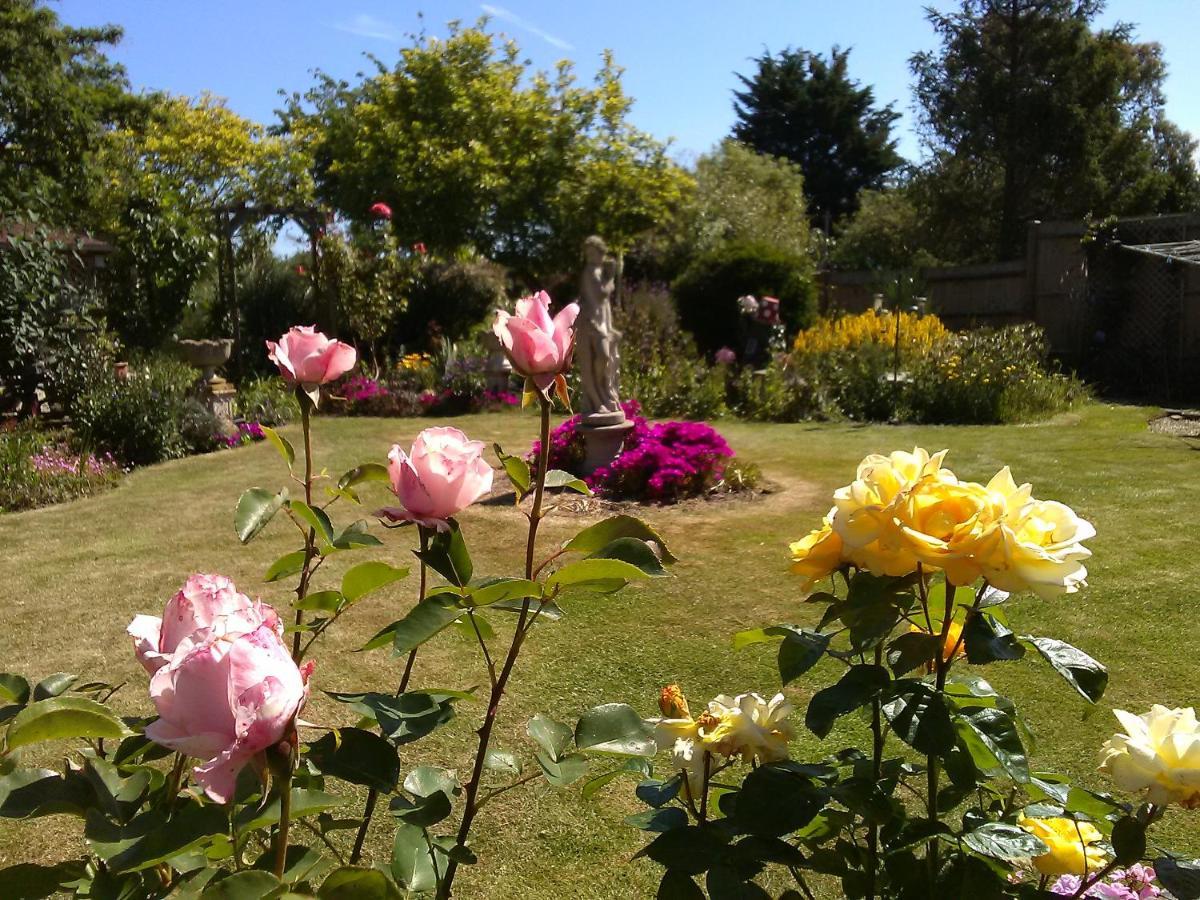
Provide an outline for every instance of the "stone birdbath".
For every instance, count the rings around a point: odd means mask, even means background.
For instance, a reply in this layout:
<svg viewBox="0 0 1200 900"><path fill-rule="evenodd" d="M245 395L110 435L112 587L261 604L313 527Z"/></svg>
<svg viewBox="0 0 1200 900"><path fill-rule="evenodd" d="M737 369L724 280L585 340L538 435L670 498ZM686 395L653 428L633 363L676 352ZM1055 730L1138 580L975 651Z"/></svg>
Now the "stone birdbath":
<svg viewBox="0 0 1200 900"><path fill-rule="evenodd" d="M231 356L233 339L187 339L178 341L177 346L180 357L189 364L201 370L202 374L196 384L196 393L198 397L219 421L223 434L236 434L237 430L233 423L235 388L231 383L216 374L216 370L227 362Z"/></svg>

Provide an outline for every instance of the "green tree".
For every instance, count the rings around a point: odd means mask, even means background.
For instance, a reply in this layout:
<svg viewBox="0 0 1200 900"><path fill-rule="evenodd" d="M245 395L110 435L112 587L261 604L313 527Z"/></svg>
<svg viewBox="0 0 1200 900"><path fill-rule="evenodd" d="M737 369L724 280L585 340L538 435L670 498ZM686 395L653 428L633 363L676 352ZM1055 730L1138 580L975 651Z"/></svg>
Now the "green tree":
<svg viewBox="0 0 1200 900"><path fill-rule="evenodd" d="M1035 218L1070 218L1173 211L1195 191L1196 171L1187 151L1194 145L1162 116L1164 67L1159 46L1137 42L1128 23L1094 31L1091 24L1104 8L1103 0L963 0L954 12L926 14L942 45L911 57L924 144L930 155L924 184L927 209L949 257L964 260L1015 257L1023 250L1026 221Z"/></svg>
<svg viewBox="0 0 1200 900"><path fill-rule="evenodd" d="M799 167L786 160L760 153L736 141L726 139L715 150L696 161L695 191L682 213L683 220L678 233L689 255L701 255L733 242L766 245L794 255L804 256L810 252L810 232L805 195L805 179Z"/></svg>
<svg viewBox="0 0 1200 900"><path fill-rule="evenodd" d="M661 146L626 123L629 102L620 89L620 72L608 58L592 87L578 85L569 62L561 62L552 74L530 71L515 43L488 32L483 21L471 29L453 25L446 40L417 37L391 69L376 59L376 72L354 85L321 74L313 90L291 97L284 115L286 129L313 154L319 195L348 218L363 221L372 203L383 201L393 209L392 228L400 244L422 243L439 256L451 257L464 248L497 259L529 276L575 259L579 251L578 239L592 231L606 232L618 249L639 230L655 222L685 184Z"/></svg>
<svg viewBox="0 0 1200 900"><path fill-rule="evenodd" d="M34 0L5 0L0 5L0 207L9 211L41 206L61 224L84 225L98 179L93 157L108 129L137 114L138 100L129 94L123 69L106 58L103 50L118 43L123 33L119 27L75 28L62 25L57 15Z"/></svg>
<svg viewBox="0 0 1200 900"><path fill-rule="evenodd" d="M938 260L932 249L933 242L923 215L915 202L911 191L905 187L900 186L878 191L863 191L858 210L841 228L831 254L832 263L840 269L886 271L902 271L936 265Z"/></svg>
<svg viewBox="0 0 1200 900"><path fill-rule="evenodd" d="M890 130L899 115L890 104L878 108L871 86L863 87L848 74L849 50L832 49L828 59L816 53L789 48L776 55L766 53L756 60L758 70L751 76L738 75L745 89L735 93L736 122L732 136L762 153L783 157L799 165L805 177L805 190L813 223L821 226L827 218L835 222L854 211L861 190L882 187L885 176L902 163Z"/></svg>

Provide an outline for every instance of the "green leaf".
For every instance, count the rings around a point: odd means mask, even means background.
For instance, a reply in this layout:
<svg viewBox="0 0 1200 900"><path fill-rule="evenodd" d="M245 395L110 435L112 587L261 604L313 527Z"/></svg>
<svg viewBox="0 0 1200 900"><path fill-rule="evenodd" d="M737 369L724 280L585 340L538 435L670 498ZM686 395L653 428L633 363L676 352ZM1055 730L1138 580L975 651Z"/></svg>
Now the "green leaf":
<svg viewBox="0 0 1200 900"><path fill-rule="evenodd" d="M546 583L548 589L553 587L585 589L606 593L617 591L630 581L648 577L641 569L629 563L614 559L594 559L590 558L569 563L551 574Z"/></svg>
<svg viewBox="0 0 1200 900"><path fill-rule="evenodd" d="M726 843L714 826L710 825L703 826L689 825L682 828L672 829L661 834L634 857L646 856L671 870L687 875L696 875L704 872L725 854Z"/></svg>
<svg viewBox="0 0 1200 900"><path fill-rule="evenodd" d="M1020 639L1023 643L1032 645L1053 668L1076 689L1079 694L1092 703L1096 703L1103 695L1108 682L1108 672L1105 666L1082 651L1069 644L1052 638L1036 637L1024 634Z"/></svg>
<svg viewBox="0 0 1200 900"><path fill-rule="evenodd" d="M356 728L341 728L328 733L310 745L306 756L323 774L388 793L395 789L400 773L400 761L394 744L372 732Z"/></svg>
<svg viewBox="0 0 1200 900"><path fill-rule="evenodd" d="M302 818L314 816L350 802L349 798L330 794L323 791L296 787L291 790L291 817L293 821ZM265 808L244 807L236 815L238 831L244 832L270 826L279 822L280 814L279 797L274 797Z"/></svg>
<svg viewBox="0 0 1200 900"><path fill-rule="evenodd" d="M168 817L162 810L151 810L139 815L126 825L118 825L110 821L97 808L89 809L86 818L85 837L93 852L102 859L113 872L140 871L158 865L167 860L210 843L215 836L227 834L229 825L227 811L218 806L187 800Z"/></svg>
<svg viewBox="0 0 1200 900"><path fill-rule="evenodd" d="M760 766L747 775L736 797L734 816L740 831L766 837L778 837L792 832L808 824L827 802L822 790L809 778L786 763L781 765L771 764Z"/></svg>
<svg viewBox="0 0 1200 900"><path fill-rule="evenodd" d="M405 654L420 646L440 632L466 612L458 605L458 597L452 593L439 593L426 598L412 608L407 615L392 626L392 641L396 654Z"/></svg>
<svg viewBox="0 0 1200 900"><path fill-rule="evenodd" d="M781 626L785 633L778 652L777 663L782 683L786 685L807 672L819 662L829 646L831 635L788 626Z"/></svg>
<svg viewBox="0 0 1200 900"><path fill-rule="evenodd" d="M525 579L511 578L495 578L466 588L462 601L471 606L484 606L504 601L538 598L542 595L542 586L537 582Z"/></svg>
<svg viewBox="0 0 1200 900"><path fill-rule="evenodd" d="M427 797L419 797L415 802L402 795L394 798L390 805L391 813L397 820L419 828L428 828L439 823L449 817L452 811L452 805L449 797L443 791L435 791Z"/></svg>
<svg viewBox="0 0 1200 900"><path fill-rule="evenodd" d="M1031 857L1040 856L1049 852L1049 847L1039 838L1018 826L999 822L989 822L962 835L962 841L968 848L984 856L1009 861L1024 861Z"/></svg>
<svg viewBox="0 0 1200 900"><path fill-rule="evenodd" d="M805 725L820 738L828 736L836 719L861 707L889 686L891 679L886 669L881 666L869 665L858 665L850 667L837 683L818 692L811 698L806 714Z"/></svg>
<svg viewBox="0 0 1200 900"><path fill-rule="evenodd" d="M588 762L586 757L578 753L572 753L556 758L552 758L544 751L540 750L535 753L535 759L547 780L555 787L566 787L575 782L586 775Z"/></svg>
<svg viewBox="0 0 1200 900"><path fill-rule="evenodd" d="M83 816L86 810L97 802L94 790L89 782L80 774L71 772L66 777L48 769L15 769L0 778L0 817L13 819L30 818L63 813Z"/></svg>
<svg viewBox="0 0 1200 900"><path fill-rule="evenodd" d="M369 523L364 519L353 522L334 538L332 545L335 549L344 551L354 549L355 547L382 546L383 542L368 531Z"/></svg>
<svg viewBox="0 0 1200 900"><path fill-rule="evenodd" d="M69 860L50 866L28 863L19 863L0 869L0 896L14 900L30 900L62 896L71 884L87 878L84 860Z"/></svg>
<svg viewBox="0 0 1200 900"><path fill-rule="evenodd" d="M962 713L954 718L956 730L978 769L987 774L1005 773L1019 784L1029 784L1030 776L1025 749L1013 717L1006 710L984 707Z"/></svg>
<svg viewBox="0 0 1200 900"><path fill-rule="evenodd" d="M980 612L969 614L964 629L964 641L968 662L978 664L1021 659L1025 654L1025 649L1010 630L991 614Z"/></svg>
<svg viewBox="0 0 1200 900"><path fill-rule="evenodd" d="M647 575L654 577L663 577L669 574L660 561L651 544L638 538L626 537L616 539L597 551L589 555L587 559L617 559L635 566Z"/></svg>
<svg viewBox="0 0 1200 900"><path fill-rule="evenodd" d="M290 844L286 851L283 883L290 885L305 882L315 882L337 865L333 860L312 848L297 844ZM273 848L267 848L254 863L255 870L272 871L275 863L275 854Z"/></svg>
<svg viewBox="0 0 1200 900"><path fill-rule="evenodd" d="M705 900L705 894L697 885L691 876L675 870L667 869L664 873L655 896L657 900Z"/></svg>
<svg viewBox="0 0 1200 900"><path fill-rule="evenodd" d="M376 869L344 866L333 871L322 884L317 893L318 900L403 900L404 896L394 882L383 872Z"/></svg>
<svg viewBox="0 0 1200 900"><path fill-rule="evenodd" d="M430 797L439 792L449 797L459 793L460 787L453 771L442 767L427 765L423 765L412 770L406 777L404 783L404 789L415 796L425 798Z"/></svg>
<svg viewBox="0 0 1200 900"><path fill-rule="evenodd" d="M630 705L619 703L608 703L590 709L581 716L575 728L574 737L576 746L581 750L626 756L653 757L657 752L653 727L647 724Z"/></svg>
<svg viewBox="0 0 1200 900"><path fill-rule="evenodd" d="M473 566L469 552L457 522L450 520L450 528L446 531L436 532L425 551L415 551L416 555L430 567L453 585L462 587L468 584L473 572Z"/></svg>
<svg viewBox="0 0 1200 900"><path fill-rule="evenodd" d="M681 807L666 807L664 808L653 808L628 816L624 819L625 823L641 830L658 833L662 833L677 828L686 826L689 821L687 813Z"/></svg>
<svg viewBox="0 0 1200 900"><path fill-rule="evenodd" d="M8 751L27 745L49 740L87 738L122 738L128 733L122 722L111 710L99 703L83 697L55 697L30 704L14 717L8 727L5 744Z"/></svg>
<svg viewBox="0 0 1200 900"><path fill-rule="evenodd" d="M1130 816L1125 816L1116 822L1113 827L1111 839L1115 860L1119 865L1129 866L1139 862L1145 857L1147 846L1146 824Z"/></svg>
<svg viewBox="0 0 1200 900"><path fill-rule="evenodd" d="M1159 882L1179 900L1198 900L1200 896L1200 859L1186 860L1167 857L1160 857L1154 861L1153 865Z"/></svg>
<svg viewBox="0 0 1200 900"><path fill-rule="evenodd" d="M265 426L260 426L264 435L270 443L274 446L286 463L290 471L294 465L295 459L295 452L293 447L289 441L278 433L275 429Z"/></svg>
<svg viewBox="0 0 1200 900"><path fill-rule="evenodd" d="M341 592L331 590L311 593L304 598L293 603L294 608L300 610L334 613L345 603L345 598Z"/></svg>
<svg viewBox="0 0 1200 900"><path fill-rule="evenodd" d="M570 727L547 717L539 713L529 720L527 727L527 734L549 754L552 759L559 759L570 745L573 738L573 733Z"/></svg>
<svg viewBox="0 0 1200 900"><path fill-rule="evenodd" d="M67 673L55 673L41 680L33 689L33 700L38 701L57 697L72 687L78 680L78 676Z"/></svg>
<svg viewBox="0 0 1200 900"><path fill-rule="evenodd" d="M524 459L507 454L498 443L494 443L493 448L501 464L514 488L518 502L531 490L531 475L529 466Z"/></svg>
<svg viewBox="0 0 1200 900"><path fill-rule="evenodd" d="M942 643L940 633L914 632L909 631L900 635L889 643L888 663L895 677L900 677L917 668L931 663L935 660Z"/></svg>
<svg viewBox="0 0 1200 900"><path fill-rule="evenodd" d="M263 578L265 582L274 582L298 573L303 569L306 554L305 550L297 550L284 555L271 564Z"/></svg>
<svg viewBox="0 0 1200 900"><path fill-rule="evenodd" d="M922 754L940 756L950 751L956 744L957 734L942 695L922 682L905 680L896 684L890 698L883 705L883 711L898 737Z"/></svg>
<svg viewBox="0 0 1200 900"><path fill-rule="evenodd" d="M564 544L562 550L586 553L592 553L620 538L634 538L654 544L659 548L658 557L667 565L677 562L658 533L643 521L629 515L616 515L586 528Z"/></svg>
<svg viewBox="0 0 1200 900"><path fill-rule="evenodd" d="M562 470L550 469L546 474L545 487L555 489L561 488L570 490L586 496L592 496L592 491L582 479Z"/></svg>
<svg viewBox="0 0 1200 900"><path fill-rule="evenodd" d="M654 779L647 779L639 783L635 790L636 796L648 805L656 808L664 806L678 795L682 787L682 777L678 774L666 781Z"/></svg>
<svg viewBox="0 0 1200 900"><path fill-rule="evenodd" d="M257 535L270 521L286 501L286 490L275 493L262 488L255 487L244 492L239 499L235 513L235 531L241 543L246 544Z"/></svg>
<svg viewBox="0 0 1200 900"><path fill-rule="evenodd" d="M647 758L630 758L620 767L591 778L585 783L581 791L582 799L589 799L610 783L623 776L633 775L643 779L647 778L652 772L652 764Z"/></svg>
<svg viewBox="0 0 1200 900"><path fill-rule="evenodd" d="M377 721L384 736L396 744L409 743L426 735L454 717L453 698L424 691L411 691L398 695L371 692L356 694L328 692L331 697L339 702L350 703L356 711Z"/></svg>
<svg viewBox="0 0 1200 900"><path fill-rule="evenodd" d="M340 490L351 489L362 483L375 482L390 484L390 476L387 466L377 463L365 463L346 472L339 479L337 485Z"/></svg>
<svg viewBox="0 0 1200 900"><path fill-rule="evenodd" d="M331 545L334 539L333 527L328 515L324 510L319 507L311 506L301 500L293 500L288 502L290 511L310 527L319 541L325 545Z"/></svg>
<svg viewBox="0 0 1200 900"><path fill-rule="evenodd" d="M11 703L24 706L29 700L30 696L30 687L28 681L20 675L9 673L0 673L0 702Z"/></svg>
<svg viewBox="0 0 1200 900"><path fill-rule="evenodd" d="M508 775L519 776L522 771L522 764L516 755L507 751L492 749L487 751L484 762L485 768Z"/></svg>
<svg viewBox="0 0 1200 900"><path fill-rule="evenodd" d="M379 561L369 561L355 565L346 572L342 580L341 591L348 603L355 603L367 594L387 585L407 577L410 570L406 567L394 567Z"/></svg>
<svg viewBox="0 0 1200 900"><path fill-rule="evenodd" d="M562 619L564 614L561 608L553 602L544 600L534 601L527 599L520 599L516 600L503 600L490 604L490 609L520 614L528 603L530 611L538 611L538 620L558 621Z"/></svg>
<svg viewBox="0 0 1200 900"><path fill-rule="evenodd" d="M432 891L437 887L439 879L443 872L436 868L438 857L431 849L425 829L412 825L401 823L397 828L393 848L390 871L397 884L409 891Z"/></svg>
<svg viewBox="0 0 1200 900"><path fill-rule="evenodd" d="M772 895L752 880L751 875L726 864L717 864L708 870L706 877L706 886L710 900L772 900Z"/></svg>
<svg viewBox="0 0 1200 900"><path fill-rule="evenodd" d="M257 870L248 870L229 875L217 882L209 884L200 895L201 900L259 900L282 886L282 882L270 873Z"/></svg>

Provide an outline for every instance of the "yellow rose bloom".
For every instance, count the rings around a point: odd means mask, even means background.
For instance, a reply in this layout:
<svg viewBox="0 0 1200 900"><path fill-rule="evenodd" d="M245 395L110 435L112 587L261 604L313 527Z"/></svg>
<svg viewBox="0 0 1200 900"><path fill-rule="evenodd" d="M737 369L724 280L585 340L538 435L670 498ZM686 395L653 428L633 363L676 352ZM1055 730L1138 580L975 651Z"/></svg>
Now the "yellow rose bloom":
<svg viewBox="0 0 1200 900"><path fill-rule="evenodd" d="M1001 590L1011 591L1030 590L1046 600L1060 594L1073 593L1086 584L1087 571L1082 562L1093 554L1081 542L1095 536L1095 528L1063 504L1053 501L1030 500L1019 508L1008 513L1000 529L1000 541L991 547L991 554L980 558L981 570L990 583Z"/></svg>
<svg viewBox="0 0 1200 900"><path fill-rule="evenodd" d="M1110 775L1116 787L1129 792L1146 791L1146 799L1152 803L1164 805L1174 803L1189 809L1200 809L1200 729L1194 707L1171 709L1155 704L1149 713L1138 717L1124 710L1113 710L1125 730L1106 741L1102 749L1100 770Z"/></svg>
<svg viewBox="0 0 1200 900"><path fill-rule="evenodd" d="M789 547L792 559L791 571L805 579L801 587L802 592L808 593L817 582L829 575L843 564L842 552L843 546L840 536L832 530L832 520L836 510L832 510L824 519L822 527L813 531L801 540L791 543Z"/></svg>
<svg viewBox="0 0 1200 900"><path fill-rule="evenodd" d="M932 454L917 446L912 452L895 451L887 456L871 454L858 465L855 481L834 492L835 512L832 525L844 544L843 554L846 560L877 575L900 576L909 574L916 570L918 559L904 541L896 523L895 508L909 490L924 478L954 478L950 471L940 468L947 450Z"/></svg>
<svg viewBox="0 0 1200 900"><path fill-rule="evenodd" d="M970 584L982 575L981 559L994 553L1000 538L998 524L1006 508L1001 500L979 484L959 481L951 473L926 476L902 495L895 509L896 520L905 543L917 559L927 566L944 570L948 581L955 585Z"/></svg>
<svg viewBox="0 0 1200 900"><path fill-rule="evenodd" d="M1018 821L1019 826L1042 840L1050 848L1048 853L1032 858L1031 863L1042 875L1053 877L1064 875L1086 876L1103 868L1107 862L1107 853L1098 845L1103 839L1102 834L1090 823L1060 817L1046 818L1029 818L1022 814Z"/></svg>
<svg viewBox="0 0 1200 900"><path fill-rule="evenodd" d="M777 693L769 702L755 692L731 697L722 694L709 703L707 713L701 717L699 735L702 742L708 749L728 757L740 756L747 763L756 760L761 763L788 759L788 743L795 732L786 720L793 708L782 693Z"/></svg>

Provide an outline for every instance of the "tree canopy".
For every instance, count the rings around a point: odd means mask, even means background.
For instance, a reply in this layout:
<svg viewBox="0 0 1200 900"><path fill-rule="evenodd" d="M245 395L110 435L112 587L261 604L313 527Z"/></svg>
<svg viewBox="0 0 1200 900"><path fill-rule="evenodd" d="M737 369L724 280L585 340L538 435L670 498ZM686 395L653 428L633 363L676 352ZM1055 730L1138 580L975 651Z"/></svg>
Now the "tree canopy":
<svg viewBox="0 0 1200 900"><path fill-rule="evenodd" d="M805 179L805 190L813 223L821 227L827 216L834 222L856 210L858 194L865 189L882 187L886 175L902 163L890 128L899 117L890 104L878 108L871 86L862 86L849 76L848 65L849 51L834 47L828 58L805 50L788 48L776 55L766 53L757 59L757 71L751 76L738 75L745 90L735 92L736 123L732 135L758 152L789 159L800 167Z"/></svg>
<svg viewBox="0 0 1200 900"><path fill-rule="evenodd" d="M927 11L941 47L911 57L923 142L931 158L925 175L927 210L953 258L1010 258L1022 252L1027 220L1177 211L1195 192L1194 142L1165 119L1163 92L1165 69L1159 45L1137 42L1130 24L1093 30L1093 22L1103 9L1103 0L962 0L954 12Z"/></svg>

